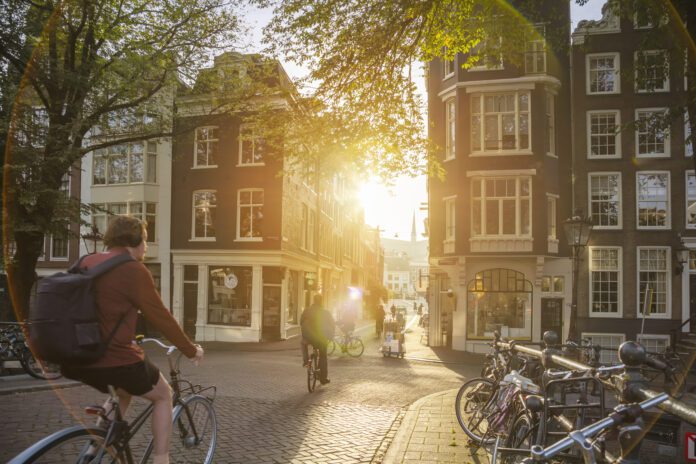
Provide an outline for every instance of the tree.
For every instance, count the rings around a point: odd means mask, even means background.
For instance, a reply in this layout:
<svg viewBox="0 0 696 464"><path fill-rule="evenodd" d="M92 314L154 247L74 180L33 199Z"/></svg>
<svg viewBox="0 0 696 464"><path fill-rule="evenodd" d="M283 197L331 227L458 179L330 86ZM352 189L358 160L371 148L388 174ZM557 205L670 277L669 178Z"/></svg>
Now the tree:
<svg viewBox="0 0 696 464"><path fill-rule="evenodd" d="M156 98L166 99L181 81L191 81L199 67L208 61L208 53L231 45L240 29L234 10L235 3L218 0L173 0L169 2L151 2L143 0L0 0L0 70L2 74L2 115L5 150L3 212L3 252L14 305L19 317L27 314L30 292L35 279L35 267L46 233L65 233L65 222L75 218L75 206L59 193L62 178L89 151L121 143L171 135L171 116L164 114L152 116L142 107ZM117 136L103 131L110 120L126 119L132 129ZM9 243L14 240L17 253L9 257Z"/></svg>

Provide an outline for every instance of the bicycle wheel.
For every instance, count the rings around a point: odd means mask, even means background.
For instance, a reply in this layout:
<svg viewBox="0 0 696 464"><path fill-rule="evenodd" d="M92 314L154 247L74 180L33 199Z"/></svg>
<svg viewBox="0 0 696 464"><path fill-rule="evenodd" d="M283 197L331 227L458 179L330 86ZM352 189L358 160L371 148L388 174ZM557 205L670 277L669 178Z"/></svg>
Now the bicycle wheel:
<svg viewBox="0 0 696 464"><path fill-rule="evenodd" d="M492 404L491 397L495 389L493 382L488 379L482 378L475 378L464 383L457 393L455 404L455 410L458 421L464 432L473 440L480 443L488 429L487 413ZM486 445L491 443L495 440L492 436L488 436L485 441Z"/></svg>
<svg viewBox="0 0 696 464"><path fill-rule="evenodd" d="M338 344L334 339L331 339L327 344L327 355L332 355L336 349L336 348Z"/></svg>
<svg viewBox="0 0 696 464"><path fill-rule="evenodd" d="M357 337L352 337L348 342L346 347L348 355L352 357L358 357L362 355L364 351L364 345L361 339Z"/></svg>
<svg viewBox="0 0 696 464"><path fill-rule="evenodd" d="M514 421L506 441L506 447L510 448L525 449L530 450L534 442L537 430L538 424L534 424L532 419L527 412L521 412ZM501 462L507 464L514 464L521 463L526 457L530 457L528 452L526 456L522 454L510 454L506 456L502 456Z"/></svg>
<svg viewBox="0 0 696 464"><path fill-rule="evenodd" d="M217 425L215 412L212 402L201 396L191 396L185 400L175 413L173 420L173 425L170 449L170 460L172 464L178 463L185 464L209 464L213 462L217 437Z"/></svg>
<svg viewBox="0 0 696 464"><path fill-rule="evenodd" d="M20 464L30 462L36 464L65 464L69 463L84 464L103 464L112 463L125 464L126 460L123 456L118 456L113 447L107 448L102 454L101 459L97 457L103 445L106 431L99 429L76 426L55 433L38 442L11 460L8 464Z"/></svg>
<svg viewBox="0 0 696 464"><path fill-rule="evenodd" d="M314 391L316 387L318 370L318 361L317 356L314 352L310 358L310 362L307 368L307 386L310 393Z"/></svg>
<svg viewBox="0 0 696 464"><path fill-rule="evenodd" d="M25 347L16 355L22 367L28 374L37 379L50 380L56 379L62 377L59 365L36 359L33 355L29 348Z"/></svg>

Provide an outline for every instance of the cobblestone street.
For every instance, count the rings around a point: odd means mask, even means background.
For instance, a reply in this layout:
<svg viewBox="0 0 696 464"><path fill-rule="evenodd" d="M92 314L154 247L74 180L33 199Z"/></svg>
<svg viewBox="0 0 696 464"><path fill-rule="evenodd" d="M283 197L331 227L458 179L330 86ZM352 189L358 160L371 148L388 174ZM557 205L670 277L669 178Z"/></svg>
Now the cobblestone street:
<svg viewBox="0 0 696 464"><path fill-rule="evenodd" d="M330 361L330 385L320 387L312 394L307 392L299 349L260 352L220 351L209 350L204 365L198 368L184 364L184 375L204 385L215 384L219 388L215 404L218 421L218 439L216 463L249 463L326 462L359 463L380 462L404 411L411 403L428 394L458 387L465 376L475 372L476 366L384 358L377 352L378 345L372 334L362 333L367 343L365 354L355 360L344 355L332 357ZM41 391L0 396L0 415L4 418L0 427L0 461L5 461L34 442L50 433L74 424L83 418L82 407L101 403L105 396L87 387L80 386L52 391ZM407 335L407 345L418 348L419 333ZM167 363L154 352L151 357L161 368ZM131 415L140 408L137 403Z"/></svg>

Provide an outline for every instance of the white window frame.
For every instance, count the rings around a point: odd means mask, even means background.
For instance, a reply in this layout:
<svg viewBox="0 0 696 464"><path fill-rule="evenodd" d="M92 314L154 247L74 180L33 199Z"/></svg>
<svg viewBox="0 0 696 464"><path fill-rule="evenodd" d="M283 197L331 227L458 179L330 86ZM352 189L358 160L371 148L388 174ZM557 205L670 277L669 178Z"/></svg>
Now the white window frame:
<svg viewBox="0 0 696 464"><path fill-rule="evenodd" d="M592 95L619 94L621 93L620 78L620 54L617 52L610 52L608 53L595 53L586 55L586 70L585 74L586 86L586 95ZM593 59L603 58L607 58L612 57L614 61L614 66L613 70L614 78L613 80L614 84L613 90L609 91L592 91L591 88L592 84L590 64Z"/></svg>
<svg viewBox="0 0 696 464"><path fill-rule="evenodd" d="M212 142L218 142L216 156L219 157L220 153L219 139L220 127L213 125L209 125L205 126L199 126L194 129L193 161L193 169L202 169L217 168L218 164L209 164L210 154L210 148L209 144ZM198 135L200 129L215 129L217 132L217 138L211 138L200 141L206 143L206 158L208 161L204 164L199 164L197 155Z"/></svg>
<svg viewBox="0 0 696 464"><path fill-rule="evenodd" d="M668 171L637 171L635 178L635 189L636 211L636 228L640 230L663 230L671 228L671 173ZM639 224L640 214L640 198L639 177L643 175L661 175L663 174L667 176L667 192L665 201L666 203L666 216L665 225L661 226L642 226Z"/></svg>
<svg viewBox="0 0 696 464"><path fill-rule="evenodd" d="M583 332L580 338L587 338L592 339L592 337L617 337L621 339L616 346L616 350L602 350L600 353L600 364L617 364L621 362L618 358L618 348L625 340L625 334L619 333L609 333L587 332ZM600 345L601 346L608 348L610 348L605 345ZM609 357L611 359L606 359Z"/></svg>
<svg viewBox="0 0 696 464"><path fill-rule="evenodd" d="M498 64L494 66L489 66L490 58L489 56L479 57L476 64L472 65L469 69L469 71L477 72L484 71L495 71L504 69L504 62L502 50L502 36L498 34L497 38L499 45L500 53L498 57ZM471 49L470 56L479 56L478 50L489 40L495 40L495 38L487 37L483 39L475 46Z"/></svg>
<svg viewBox="0 0 696 464"><path fill-rule="evenodd" d="M696 229L696 174L693 170L689 170L685 172L685 212L685 223L687 229ZM694 178L694 192L693 196L689 196L689 177ZM690 223L689 218L690 213L689 208L693 203L693 213L695 218L693 222L694 223Z"/></svg>
<svg viewBox="0 0 696 464"><path fill-rule="evenodd" d="M525 74L542 74L546 73L547 67L547 55L545 35L545 25L537 25L535 28L535 36L530 40L526 40L525 51ZM543 57L541 69L537 66L537 58L540 54ZM533 66L530 66L530 61Z"/></svg>
<svg viewBox="0 0 696 464"><path fill-rule="evenodd" d="M455 159L456 155L456 98L452 97L445 101L445 138L446 136L445 145L445 161Z"/></svg>
<svg viewBox="0 0 696 464"><path fill-rule="evenodd" d="M444 213L445 221L444 238L443 243L445 248L445 252L454 252L454 248L456 233L456 196L443 197Z"/></svg>
<svg viewBox="0 0 696 464"><path fill-rule="evenodd" d="M637 309L636 313L638 318L642 318L643 314L641 300L640 277L641 269L640 264L641 250L660 250L664 251L665 257L665 269L653 272L659 272L664 274L666 279L665 284L665 313L651 313L645 317L649 319L670 319L672 312L671 298L672 294L671 290L672 280L671 247L659 246L638 246L636 249L636 295Z"/></svg>
<svg viewBox="0 0 696 464"><path fill-rule="evenodd" d="M532 154L532 148L533 119L532 107L531 92L528 90L510 90L512 91L489 92L473 93L469 94L470 104L470 128L473 128L473 118L479 116L479 148L474 150L473 143L470 147L472 156L507 156L513 154ZM502 120L504 115L510 112L499 112L485 113L485 99L488 97L503 97L508 95L514 95L514 109L511 113L514 115L515 127L515 147L511 148L504 148L502 139L503 135ZM487 115L497 115L498 148L492 149L486 149L486 127L485 120ZM522 114L527 114L527 123L528 133L526 134L527 142L527 148L521 148L520 119ZM520 111L520 98L523 94L527 96L527 111ZM476 112L474 108L474 98L478 98L479 107ZM472 143L473 141L473 130L472 133Z"/></svg>
<svg viewBox="0 0 696 464"><path fill-rule="evenodd" d="M622 157L621 142L621 132L620 127L621 125L620 110L594 110L586 112L587 156L588 159L618 159ZM616 130L614 136L615 153L612 155L595 155L591 152L593 147L592 140L593 136L604 136L600 133L596 134L592 133L592 119L594 116L609 115L614 115L615 120L614 124Z"/></svg>
<svg viewBox="0 0 696 464"><path fill-rule="evenodd" d="M661 353L665 350L658 351L657 349L651 349L647 346L643 340L647 339L650 340L665 340L665 348L669 347L671 342L669 335L663 334L637 334L637 342L641 343L645 347L646 351Z"/></svg>
<svg viewBox="0 0 696 464"><path fill-rule="evenodd" d="M452 60L447 60L444 56L448 51L447 47L444 47L443 57L442 58L443 80L449 79L454 76L456 68L456 57Z"/></svg>
<svg viewBox="0 0 696 464"><path fill-rule="evenodd" d="M92 168L91 185L101 187L106 186L156 183L148 181L149 175L150 160L149 157L153 154L147 150L152 142L145 140L114 145L101 149L92 152ZM110 159L121 156L109 151L121 146L125 146L126 170L126 182L110 182L110 176L112 171ZM142 145L141 159L142 165L142 180L133 180L133 158L135 155L133 147L137 145ZM104 183L95 183L95 166L101 159L104 164ZM156 161L155 163L155 176L156 174Z"/></svg>
<svg viewBox="0 0 696 464"><path fill-rule="evenodd" d="M659 113L666 113L667 109L663 107L661 108L639 108L635 109L634 120L636 122L634 132L635 153L637 158L668 158L671 154L671 136L669 128L662 131L663 141L664 149L663 147L663 152L649 153L641 153L640 150L639 139L641 134L639 120L641 114L646 113L644 114L650 113L654 114Z"/></svg>
<svg viewBox="0 0 696 464"><path fill-rule="evenodd" d="M550 92L546 92L546 101L545 105L546 125L547 132L546 137L546 141L548 148L546 154L551 156L556 157L556 128L555 119L556 95Z"/></svg>
<svg viewBox="0 0 696 464"><path fill-rule="evenodd" d="M217 194L217 190L213 189L202 189L193 191L192 196L192 222L191 237L190 241L216 241L216 236L206 236L198 237L194 234L196 234L196 195L198 193L213 192L216 196L216 204L211 207L217 208L218 204Z"/></svg>
<svg viewBox="0 0 696 464"><path fill-rule="evenodd" d="M694 145L693 140L689 141L689 137L691 132L689 120L688 110L684 110L684 151L685 157L692 157L694 153L693 147Z"/></svg>
<svg viewBox="0 0 696 464"><path fill-rule="evenodd" d="M256 207L260 207L263 209L265 202L265 192L263 188L245 188L243 189L238 189L237 192L236 211L237 215L236 226L236 241L259 242L263 241L263 236L253 237L243 237L240 235L241 229L241 196L243 192L248 192L253 200L253 192L262 192L264 195L264 202L259 204L252 202L243 206L250 207L252 212L252 218L253 216L253 212ZM252 231L254 230L253 223L252 225Z"/></svg>
<svg viewBox="0 0 696 464"><path fill-rule="evenodd" d="M553 194L546 193L547 203L547 239L552 240L557 240L558 238L557 208L558 196Z"/></svg>
<svg viewBox="0 0 696 464"><path fill-rule="evenodd" d="M664 93L670 91L670 84L669 86L670 77L669 54L667 50L636 50L634 53L634 88L636 93ZM639 74L641 71L638 66L639 54L643 54L649 56L663 55L664 59L665 67L664 73L665 75L662 83L662 87L656 87L652 89L644 88L640 87L641 83L639 81Z"/></svg>
<svg viewBox="0 0 696 464"><path fill-rule="evenodd" d="M70 252L70 240L69 236L61 238L54 237L51 233L50 242L50 261L57 261L64 262L69 260ZM66 246L65 250L66 250L65 256L55 256L54 252L55 248L55 240L63 240L66 242Z"/></svg>
<svg viewBox="0 0 696 464"><path fill-rule="evenodd" d="M589 316L595 318L623 318L623 248L614 246L590 246L588 250L588 262ZM596 250L604 250L602 249L617 250L617 268L608 272L617 272L617 313L607 312L593 311L594 302L593 281L593 258L592 253ZM602 272L600 269L596 272Z"/></svg>
<svg viewBox="0 0 696 464"><path fill-rule="evenodd" d="M623 217L623 207L622 184L622 173L618 171L611 172L588 172L588 179L587 189L588 195L588 201L590 216L592 216L593 207L592 209L593 202L600 203L597 201L593 200L592 179L598 177L603 177L614 176L618 177L618 211L617 224L616 226L604 225L599 225L596 220L593 220L594 225L594 229L611 230L617 230L622 229Z"/></svg>
<svg viewBox="0 0 696 464"><path fill-rule="evenodd" d="M514 237L521 238L528 238L533 236L533 205L532 201L533 197L533 191L532 178L529 176L492 176L488 177L474 177L471 181L471 199L472 203L471 212L471 236L479 238L491 238L498 239ZM515 180L515 234L502 234L503 217L503 209L499 207L499 228L502 232L498 234L490 234L485 231L486 219L486 199L492 198L485 193L485 183L489 180ZM529 229L529 234L522 234L522 215L521 200L527 198L529 206L529 215L528 219ZM475 210L473 206L473 201L480 201L480 222L481 234L475 233L474 228L476 221L474 214ZM526 179L529 183L529 191L527 196L521 196L521 181ZM473 187L478 180L481 184L481 192L479 197L474 196ZM495 197L501 199L504 197Z"/></svg>
<svg viewBox="0 0 696 464"><path fill-rule="evenodd" d="M259 138L255 134L254 128L250 125L240 125L238 141L238 162L237 166L244 167L254 167L265 166L265 161L255 162L244 162L243 157L243 148L244 142L251 143L251 147L252 153L251 158L254 159L256 151L256 143ZM249 136L243 136L244 132L252 134ZM246 140L243 138L248 137Z"/></svg>

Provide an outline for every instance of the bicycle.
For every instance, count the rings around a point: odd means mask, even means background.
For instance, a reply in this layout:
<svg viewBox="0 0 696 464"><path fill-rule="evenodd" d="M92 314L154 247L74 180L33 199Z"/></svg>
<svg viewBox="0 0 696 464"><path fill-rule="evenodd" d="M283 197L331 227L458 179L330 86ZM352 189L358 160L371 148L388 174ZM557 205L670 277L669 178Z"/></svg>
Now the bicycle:
<svg viewBox="0 0 696 464"><path fill-rule="evenodd" d="M122 464L146 463L150 459L154 443L150 439L139 462L134 460L130 443L153 412L153 405L149 404L137 417L130 422L125 421L119 407L115 389L110 387L111 403L112 407L110 411L101 406L93 406L85 408L85 413L101 417L102 423L98 426L73 426L57 432L39 441L11 460L8 464L39 463L64 463L73 462L79 464L115 463ZM174 359L173 354L177 347L167 345L157 340L138 336L137 343L152 342L165 349L169 366L170 385L173 392L173 423L170 453L179 462L211 464L213 460L217 438L217 424L213 403L216 391L216 386L203 387L181 378L179 364L181 354Z"/></svg>
<svg viewBox="0 0 696 464"><path fill-rule="evenodd" d="M8 361L18 361L25 372L35 378L45 380L54 380L62 377L59 366L55 364L36 359L27 343L22 327L22 323L3 322L4 328L0 328L0 371L4 370L4 363Z"/></svg>
<svg viewBox="0 0 696 464"><path fill-rule="evenodd" d="M328 342L327 349L327 354L329 355L333 354L337 347L340 347L341 352L347 354L352 357L358 357L362 355L364 351L364 345L362 340L357 336L351 333L347 333L343 335L338 335Z"/></svg>

